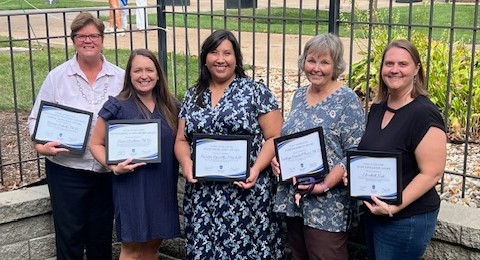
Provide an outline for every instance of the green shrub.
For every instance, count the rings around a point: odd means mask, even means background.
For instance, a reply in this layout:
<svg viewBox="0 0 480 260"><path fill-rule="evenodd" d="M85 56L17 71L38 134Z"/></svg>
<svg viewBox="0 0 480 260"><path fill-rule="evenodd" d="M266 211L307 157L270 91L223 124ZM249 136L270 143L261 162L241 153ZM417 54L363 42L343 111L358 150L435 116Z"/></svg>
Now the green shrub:
<svg viewBox="0 0 480 260"><path fill-rule="evenodd" d="M350 87L368 102L374 98L379 84L379 72L382 53L389 42L396 39L408 39L415 44L419 51L427 74L428 82L429 97L439 108L446 119L450 138L454 141L464 142L468 133L468 141L480 141L480 52L471 50L461 39L454 43L451 49L447 40L429 40L428 35L418 30L399 25L399 15L392 14L392 26L380 25L370 26L371 46L369 50L365 45L361 53L365 58L352 64L352 73L345 78L351 83ZM365 38L368 31L362 30L354 30L357 38ZM467 130L467 119L469 119L469 126ZM472 54L473 58L474 64L472 64Z"/></svg>

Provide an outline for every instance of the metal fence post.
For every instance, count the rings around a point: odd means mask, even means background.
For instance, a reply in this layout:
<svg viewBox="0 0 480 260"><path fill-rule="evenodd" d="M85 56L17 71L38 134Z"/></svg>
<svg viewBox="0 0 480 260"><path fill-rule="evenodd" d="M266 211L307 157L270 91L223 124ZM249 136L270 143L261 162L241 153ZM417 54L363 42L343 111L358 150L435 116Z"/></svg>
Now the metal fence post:
<svg viewBox="0 0 480 260"><path fill-rule="evenodd" d="M328 31L333 34L338 35L339 35L339 24L340 4L340 0L330 0L329 9L329 14Z"/></svg>
<svg viewBox="0 0 480 260"><path fill-rule="evenodd" d="M167 66L167 26L166 21L165 4L165 0L157 0L157 25L159 29L158 30L158 52L159 60L160 64L165 72L165 75L168 79Z"/></svg>

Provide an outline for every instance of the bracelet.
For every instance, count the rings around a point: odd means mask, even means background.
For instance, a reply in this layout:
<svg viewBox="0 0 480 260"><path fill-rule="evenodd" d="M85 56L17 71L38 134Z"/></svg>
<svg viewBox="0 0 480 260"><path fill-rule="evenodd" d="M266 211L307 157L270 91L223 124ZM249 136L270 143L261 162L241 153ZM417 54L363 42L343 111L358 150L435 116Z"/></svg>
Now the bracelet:
<svg viewBox="0 0 480 260"><path fill-rule="evenodd" d="M393 215L390 209L390 204L387 204L387 209L388 215L389 217L393 217Z"/></svg>
<svg viewBox="0 0 480 260"><path fill-rule="evenodd" d="M320 182L319 184L322 188L324 193L328 191L329 191L330 188L328 187L324 181Z"/></svg>

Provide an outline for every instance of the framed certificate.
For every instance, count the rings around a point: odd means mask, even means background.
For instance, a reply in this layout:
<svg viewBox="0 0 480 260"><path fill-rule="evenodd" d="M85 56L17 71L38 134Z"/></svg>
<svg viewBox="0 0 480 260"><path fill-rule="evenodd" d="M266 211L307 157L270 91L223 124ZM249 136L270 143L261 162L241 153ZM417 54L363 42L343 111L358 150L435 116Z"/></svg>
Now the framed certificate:
<svg viewBox="0 0 480 260"><path fill-rule="evenodd" d="M106 164L116 164L132 157L132 163L140 162L155 163L161 163L161 119L137 119L135 120L108 120L106 126Z"/></svg>
<svg viewBox="0 0 480 260"><path fill-rule="evenodd" d="M193 174L196 179L207 181L223 181L227 182L236 181L244 181L249 177L250 163L250 153L252 140L252 136L240 135L215 135L193 134Z"/></svg>
<svg viewBox="0 0 480 260"><path fill-rule="evenodd" d="M274 139L276 157L279 163L281 171L280 177L283 182L288 181L294 177L313 177L318 180L323 179L329 171L328 163L326 157L326 152L322 127L315 128L289 135L284 136Z"/></svg>
<svg viewBox="0 0 480 260"><path fill-rule="evenodd" d="M370 195L375 195L387 203L392 204L401 204L402 202L401 153L395 153L361 150L352 150L347 152L347 168L349 188L349 193L352 198L364 200L370 200Z"/></svg>
<svg viewBox="0 0 480 260"><path fill-rule="evenodd" d="M91 125L92 121L93 113L54 103L41 100L39 111L37 117L36 123L32 137L33 142L42 143L42 144L53 141L61 142L60 147L68 148L71 152L80 154L84 153L86 148Z"/></svg>

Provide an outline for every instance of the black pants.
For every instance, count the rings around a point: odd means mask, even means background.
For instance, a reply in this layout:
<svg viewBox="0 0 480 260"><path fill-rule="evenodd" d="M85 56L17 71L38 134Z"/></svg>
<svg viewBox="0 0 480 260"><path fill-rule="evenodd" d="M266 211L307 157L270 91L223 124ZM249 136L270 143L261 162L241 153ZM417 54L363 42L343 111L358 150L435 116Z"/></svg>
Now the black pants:
<svg viewBox="0 0 480 260"><path fill-rule="evenodd" d="M51 200L55 230L57 255L57 260L82 260L85 248L88 260L104 260L112 259L112 243L113 213L111 179L110 173L99 173L83 170L74 169L58 165L46 159L46 171Z"/></svg>

